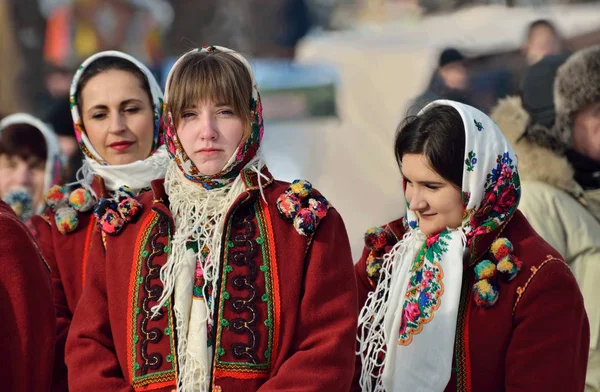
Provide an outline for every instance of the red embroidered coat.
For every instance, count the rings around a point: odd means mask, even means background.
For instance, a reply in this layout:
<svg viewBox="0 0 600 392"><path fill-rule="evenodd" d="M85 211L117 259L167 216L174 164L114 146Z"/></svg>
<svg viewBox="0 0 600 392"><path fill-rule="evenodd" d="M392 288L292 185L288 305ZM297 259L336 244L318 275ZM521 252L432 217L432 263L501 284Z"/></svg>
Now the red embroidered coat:
<svg viewBox="0 0 600 392"><path fill-rule="evenodd" d="M265 169L270 181L261 180L267 202L262 199L255 174L250 171L242 172L247 189L234 203L227 213L221 253L221 285L217 294L212 381L212 391L348 391L353 377L358 302L350 247L343 221L335 209L329 210L313 236L302 236L277 212L276 201L289 185L273 180ZM163 288L158 271L166 263L174 228L162 180L151 183L153 190L139 196L144 208L138 220L127 225L119 236L102 235L93 237L105 250L94 252L89 263L85 289L74 317L67 343L66 358L69 369L69 386L71 391L107 390L114 391L151 390L170 391L176 387L177 365L175 321L171 302L167 303L160 317L152 318L150 309L157 303Z"/></svg>
<svg viewBox="0 0 600 392"><path fill-rule="evenodd" d="M96 220L92 212L78 214L79 223L76 231L66 234L60 233L57 228L53 211L49 209L43 216L34 216L31 221L34 227L33 232L45 258L50 266L56 314L56 336L55 363L52 390L57 392L68 390L67 383L67 370L64 358L65 343L74 312L82 292L88 258L91 253L91 242L92 234L96 228ZM97 195L101 198L106 196L103 178L95 176L93 188Z"/></svg>
<svg viewBox="0 0 600 392"><path fill-rule="evenodd" d="M10 207L0 200L0 295L1 299L0 304L0 351L2 355L2 364L0 368L1 390L11 392L30 392L49 391L52 379L52 371L54 352L55 321L48 264L46 265L40 251L28 229L19 220Z"/></svg>
<svg viewBox="0 0 600 392"><path fill-rule="evenodd" d="M464 391L484 392L584 391L589 342L589 327L581 294L574 277L560 255L535 233L521 212L517 211L514 217L501 228L474 241L464 263L464 274L456 335L452 375L445 392ZM492 242L499 237L506 237L514 245L514 255L524 263L521 269L512 282L499 282L499 298L491 308L480 308L473 300L474 266L483 259L490 259L489 252ZM369 292L375 289L376 278L368 261L371 251L366 248L355 268L359 290L359 304L364 304ZM385 226L386 230L394 235L396 242L400 240L404 232L402 220L397 220ZM359 391L360 359L358 358L352 390ZM389 246L378 252L384 253L390 250Z"/></svg>

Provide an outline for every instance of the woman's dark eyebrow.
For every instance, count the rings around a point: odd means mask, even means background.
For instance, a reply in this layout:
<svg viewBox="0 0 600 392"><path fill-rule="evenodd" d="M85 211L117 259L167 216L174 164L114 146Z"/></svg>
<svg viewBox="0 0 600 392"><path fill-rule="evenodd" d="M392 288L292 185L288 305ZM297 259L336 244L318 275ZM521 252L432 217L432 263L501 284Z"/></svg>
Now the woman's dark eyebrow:
<svg viewBox="0 0 600 392"><path fill-rule="evenodd" d="M123 106L125 106L132 103L142 103L142 101L138 99L134 98L130 98L132 99L129 99L122 101L120 105Z"/></svg>

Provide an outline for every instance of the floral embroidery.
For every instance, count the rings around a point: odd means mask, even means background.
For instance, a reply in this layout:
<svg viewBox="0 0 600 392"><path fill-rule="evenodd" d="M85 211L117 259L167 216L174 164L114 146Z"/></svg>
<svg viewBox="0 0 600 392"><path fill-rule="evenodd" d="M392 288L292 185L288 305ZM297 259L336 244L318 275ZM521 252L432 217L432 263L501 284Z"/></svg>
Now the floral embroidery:
<svg viewBox="0 0 600 392"><path fill-rule="evenodd" d="M496 229L509 217L513 215L518 205L518 201L520 197L520 179L513 162L508 152L503 153L505 154L497 156L497 165L486 177L484 198L479 207L468 210L464 213L470 220L466 223L467 231L467 238L469 241L474 237L488 233Z"/></svg>
<svg viewBox="0 0 600 392"><path fill-rule="evenodd" d="M467 167L467 171L473 171L477 162L476 154L474 151L470 151L468 154L468 156L466 160L465 158L465 163Z"/></svg>
<svg viewBox="0 0 600 392"><path fill-rule="evenodd" d="M440 234L429 238L419 252L411 270L411 275L406 293L401 317L398 344L403 345L409 345L414 335L420 333L424 325L432 320L435 312L441 304L441 296L444 290L443 281L443 271L439 262L443 254L447 251L450 238L449 232L445 231Z"/></svg>
<svg viewBox="0 0 600 392"><path fill-rule="evenodd" d="M474 123L480 133L483 129L484 131L484 128L481 122L478 122L478 121L474 119Z"/></svg>

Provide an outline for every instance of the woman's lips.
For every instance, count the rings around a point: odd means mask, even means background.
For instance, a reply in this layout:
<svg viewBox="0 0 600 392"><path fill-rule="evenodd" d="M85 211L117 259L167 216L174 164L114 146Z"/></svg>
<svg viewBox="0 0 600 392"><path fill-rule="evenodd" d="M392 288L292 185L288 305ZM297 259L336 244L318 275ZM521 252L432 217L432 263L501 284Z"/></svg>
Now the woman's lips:
<svg viewBox="0 0 600 392"><path fill-rule="evenodd" d="M214 148L204 148L206 149L201 149L197 151L198 153L206 156L210 156L215 155L221 152L222 150Z"/></svg>
<svg viewBox="0 0 600 392"><path fill-rule="evenodd" d="M420 217L423 219L428 219L433 217L437 215L437 213L432 213L428 214L420 214Z"/></svg>
<svg viewBox="0 0 600 392"><path fill-rule="evenodd" d="M122 141L118 142L114 142L108 146L118 151L124 151L126 150L134 144L134 142L126 141Z"/></svg>

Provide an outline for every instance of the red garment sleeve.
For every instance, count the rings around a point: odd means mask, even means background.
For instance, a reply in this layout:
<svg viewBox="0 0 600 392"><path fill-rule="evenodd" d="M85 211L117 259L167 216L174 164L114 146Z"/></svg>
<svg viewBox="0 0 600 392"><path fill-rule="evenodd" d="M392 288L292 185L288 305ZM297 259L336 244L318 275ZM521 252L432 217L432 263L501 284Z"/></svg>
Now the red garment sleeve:
<svg viewBox="0 0 600 392"><path fill-rule="evenodd" d="M37 246L27 229L14 216L0 216L0 319L2 323L0 338L0 352L2 352L2 366L0 366L0 377L2 384L2 391L15 392L26 392L49 391L51 382L54 352L55 318L48 267L44 263Z"/></svg>
<svg viewBox="0 0 600 392"><path fill-rule="evenodd" d="M513 319L513 335L506 354L506 392L551 391L584 391L589 344L589 326L584 307L582 295L573 276L565 262L551 259L534 272L517 303Z"/></svg>
<svg viewBox="0 0 600 392"><path fill-rule="evenodd" d="M304 286L292 347L293 353L282 365L277 374L265 383L258 391L286 391L307 392L312 391L345 392L349 390L353 373L357 318L357 306L356 283L353 270L353 264L348 237L341 217L335 210L331 210L321 223L306 257L305 272L303 279Z"/></svg>
<svg viewBox="0 0 600 392"><path fill-rule="evenodd" d="M53 381L51 391L56 392L68 392L67 379L67 368L65 362L65 345L68 332L72 319L72 315L68 307L67 301L63 286L59 268L55 257L52 230L52 226L40 216L35 216L30 220L35 229L36 239L40 247L41 251L51 270L51 281L53 292L54 304L56 315L56 338Z"/></svg>
<svg viewBox="0 0 600 392"><path fill-rule="evenodd" d="M96 231L92 237L91 247L98 250L90 252L84 289L74 315L66 345L66 362L69 369L68 382L70 391L88 391L92 390L105 391L133 391L132 386L126 380L121 370L114 345L109 317L106 284L106 262L100 233Z"/></svg>

